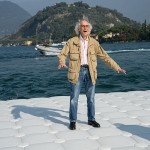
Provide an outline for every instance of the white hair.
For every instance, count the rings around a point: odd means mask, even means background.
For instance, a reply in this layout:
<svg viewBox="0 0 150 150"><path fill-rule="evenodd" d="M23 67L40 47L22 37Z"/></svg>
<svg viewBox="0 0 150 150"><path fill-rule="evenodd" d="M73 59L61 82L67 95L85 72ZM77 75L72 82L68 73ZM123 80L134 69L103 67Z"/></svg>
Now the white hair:
<svg viewBox="0 0 150 150"><path fill-rule="evenodd" d="M87 21L89 24L90 29L89 34L90 34L92 29L92 25L89 21L87 17L83 16L83 19L79 20L76 24L75 27L74 31L75 30L76 35L79 35L80 34L79 29L82 21Z"/></svg>

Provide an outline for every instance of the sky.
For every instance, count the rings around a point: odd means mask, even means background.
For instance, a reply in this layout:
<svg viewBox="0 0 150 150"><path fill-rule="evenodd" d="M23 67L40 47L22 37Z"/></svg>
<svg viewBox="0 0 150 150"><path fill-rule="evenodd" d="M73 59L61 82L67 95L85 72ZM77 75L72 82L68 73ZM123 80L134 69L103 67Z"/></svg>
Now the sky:
<svg viewBox="0 0 150 150"><path fill-rule="evenodd" d="M141 23L143 23L145 20L146 18L147 23L150 23L150 0L83 0L81 1L88 4L92 7L97 5L108 8L112 9L116 9L116 10L124 15L124 16ZM47 6L51 6L55 4L56 3L63 2L70 3L68 4L72 3L77 2L82 0L56 0L58 1L54 0L6 0L13 2L17 4L26 10L32 15L34 15L40 10L41 10ZM1 1L6 1L4 0L0 0Z"/></svg>

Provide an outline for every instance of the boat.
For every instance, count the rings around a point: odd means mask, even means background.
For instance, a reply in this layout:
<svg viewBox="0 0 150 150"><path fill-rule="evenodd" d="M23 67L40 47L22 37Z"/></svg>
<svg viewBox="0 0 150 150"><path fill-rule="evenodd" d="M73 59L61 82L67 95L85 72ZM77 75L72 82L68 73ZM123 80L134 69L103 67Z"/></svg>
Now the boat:
<svg viewBox="0 0 150 150"><path fill-rule="evenodd" d="M36 45L35 50L39 51L40 53L46 56L51 56L49 55L55 56L53 55L58 55L63 47L66 43L67 42L62 42L60 43L54 43L49 46L40 45Z"/></svg>
<svg viewBox="0 0 150 150"><path fill-rule="evenodd" d="M53 43L53 42L52 38L51 40L52 34L50 34L49 44L47 45L36 44L35 49L36 50L40 52L42 54L46 56L51 56L52 55L53 56L58 55L63 47L66 43L66 41L64 41L60 43Z"/></svg>

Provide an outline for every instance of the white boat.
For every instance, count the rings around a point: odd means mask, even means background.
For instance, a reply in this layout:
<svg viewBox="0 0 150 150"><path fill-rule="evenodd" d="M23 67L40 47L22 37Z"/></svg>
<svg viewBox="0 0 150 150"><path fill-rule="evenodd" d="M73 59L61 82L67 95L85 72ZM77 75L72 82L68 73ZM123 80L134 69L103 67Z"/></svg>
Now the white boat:
<svg viewBox="0 0 150 150"><path fill-rule="evenodd" d="M58 55L60 52L62 48L66 43L67 42L63 42L61 43L54 43L49 46L37 45L36 44L35 50L39 51L41 54L48 56L52 55L55 56L53 55Z"/></svg>

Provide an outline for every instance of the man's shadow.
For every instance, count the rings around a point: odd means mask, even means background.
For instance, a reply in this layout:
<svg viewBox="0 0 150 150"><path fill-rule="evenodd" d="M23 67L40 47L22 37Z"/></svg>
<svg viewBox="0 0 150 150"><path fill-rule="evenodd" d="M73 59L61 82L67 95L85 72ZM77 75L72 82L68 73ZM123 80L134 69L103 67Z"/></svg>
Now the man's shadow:
<svg viewBox="0 0 150 150"><path fill-rule="evenodd" d="M131 133L133 135L135 135L144 139L149 140L150 140L150 128L148 127L146 127L138 125L129 125L119 124L115 124L116 127L121 130L124 131Z"/></svg>
<svg viewBox="0 0 150 150"><path fill-rule="evenodd" d="M13 107L13 108L11 112L13 115L14 119L22 118L21 116L21 112L32 115L32 116L41 117L54 123L66 125L64 126L68 126L68 123L61 120L61 118L68 120L67 114L68 116L68 111L65 111L57 109L48 108L34 107L27 106L21 105L15 105L11 107ZM63 114L65 115L62 115Z"/></svg>

